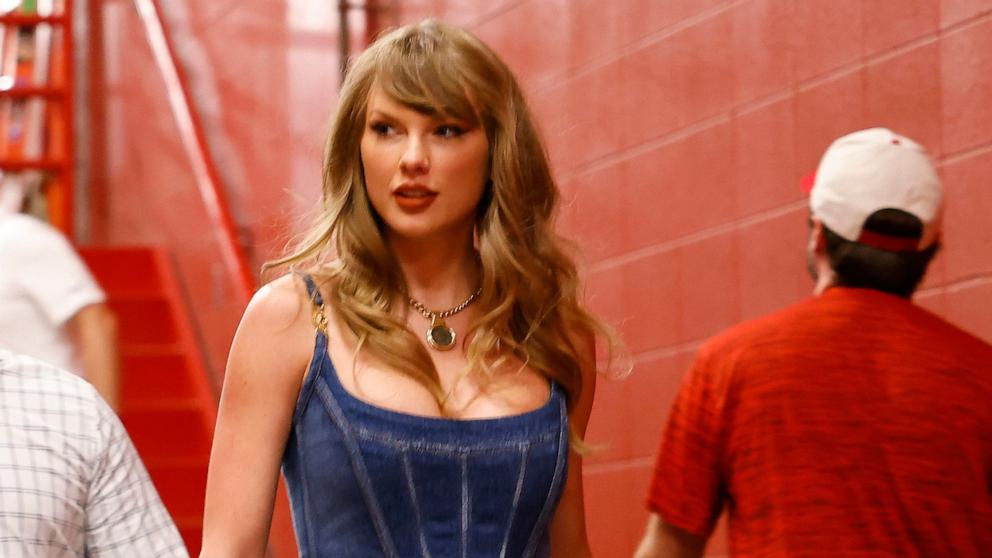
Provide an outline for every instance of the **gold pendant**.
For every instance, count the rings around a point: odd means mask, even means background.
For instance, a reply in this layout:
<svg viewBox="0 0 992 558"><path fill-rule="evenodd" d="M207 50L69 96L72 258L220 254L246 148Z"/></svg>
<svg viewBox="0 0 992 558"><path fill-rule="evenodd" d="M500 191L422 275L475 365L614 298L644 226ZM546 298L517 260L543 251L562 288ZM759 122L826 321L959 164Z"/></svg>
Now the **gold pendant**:
<svg viewBox="0 0 992 558"><path fill-rule="evenodd" d="M455 331L447 326L443 319L435 316L432 320L431 326L427 329L426 336L426 340L431 347L437 350L446 351L452 349L456 343L456 335Z"/></svg>

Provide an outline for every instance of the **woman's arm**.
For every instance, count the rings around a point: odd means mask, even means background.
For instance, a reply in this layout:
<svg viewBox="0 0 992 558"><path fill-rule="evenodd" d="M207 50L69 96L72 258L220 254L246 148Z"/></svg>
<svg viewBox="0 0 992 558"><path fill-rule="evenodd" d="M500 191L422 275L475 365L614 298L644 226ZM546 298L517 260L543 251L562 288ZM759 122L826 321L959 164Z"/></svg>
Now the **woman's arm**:
<svg viewBox="0 0 992 558"><path fill-rule="evenodd" d="M550 526L551 548L553 558L591 558L586 529L584 506L582 470L582 455L570 450L568 472L561 499ZM580 340L578 346L584 349L582 366L583 386L579 399L569 412L569 422L574 433L580 437L584 438L590 415L595 391L596 377L595 348L594 338Z"/></svg>
<svg viewBox="0 0 992 558"><path fill-rule="evenodd" d="M264 287L253 297L236 332L227 365L208 473L201 558L262 558L265 554L281 458L288 435L296 400L311 352L314 335L306 300L299 282L288 275Z"/></svg>

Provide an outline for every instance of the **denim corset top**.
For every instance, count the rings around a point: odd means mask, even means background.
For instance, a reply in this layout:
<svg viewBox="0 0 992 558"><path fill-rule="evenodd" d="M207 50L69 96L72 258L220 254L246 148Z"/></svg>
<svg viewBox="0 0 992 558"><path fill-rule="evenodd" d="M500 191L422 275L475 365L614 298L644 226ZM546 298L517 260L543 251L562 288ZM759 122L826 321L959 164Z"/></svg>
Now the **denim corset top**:
<svg viewBox="0 0 992 558"><path fill-rule="evenodd" d="M410 415L378 407L353 396L341 384L328 354L326 334L318 329L311 365L298 398L283 463L301 558L370 558L545 557L549 555L548 525L559 500L567 471L568 429L564 395L554 382L546 405L528 413L493 419L458 420ZM320 296L309 277L304 278L315 302L321 304Z"/></svg>

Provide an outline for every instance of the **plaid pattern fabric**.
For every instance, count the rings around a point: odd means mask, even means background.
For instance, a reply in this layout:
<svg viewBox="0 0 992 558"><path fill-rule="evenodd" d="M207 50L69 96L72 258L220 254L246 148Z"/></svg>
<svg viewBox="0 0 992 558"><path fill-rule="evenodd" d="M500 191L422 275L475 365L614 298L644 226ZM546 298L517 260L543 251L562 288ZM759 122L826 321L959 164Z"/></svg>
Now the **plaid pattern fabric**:
<svg viewBox="0 0 992 558"><path fill-rule="evenodd" d="M89 384L74 375L34 359L0 350L0 556L7 558L149 558L189 556L173 522L166 511L120 420Z"/></svg>

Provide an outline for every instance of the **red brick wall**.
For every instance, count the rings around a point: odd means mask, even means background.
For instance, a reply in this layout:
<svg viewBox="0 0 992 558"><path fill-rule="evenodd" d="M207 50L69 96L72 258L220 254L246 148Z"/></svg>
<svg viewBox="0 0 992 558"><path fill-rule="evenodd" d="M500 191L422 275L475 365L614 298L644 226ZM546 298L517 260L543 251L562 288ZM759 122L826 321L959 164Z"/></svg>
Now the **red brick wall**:
<svg viewBox="0 0 992 558"><path fill-rule="evenodd" d="M629 556L644 526L643 501L659 433L681 376L700 342L724 327L771 311L807 295L813 285L803 266L807 210L798 183L834 137L865 127L885 125L923 142L939 160L948 192L944 252L938 257L918 298L922 304L992 341L992 160L992 3L987 0L805 0L683 1L627 0L622 2L525 0L492 2L401 2L404 22L431 15L466 24L501 53L523 82L541 122L566 201L561 228L579 239L587 257L589 300L595 309L618 325L635 358L635 372L624 382L600 382L589 438L610 445L587 461L586 478L588 517L596 557ZM709 548L714 557L727 552L721 533Z"/></svg>

